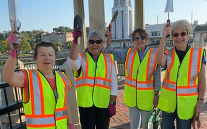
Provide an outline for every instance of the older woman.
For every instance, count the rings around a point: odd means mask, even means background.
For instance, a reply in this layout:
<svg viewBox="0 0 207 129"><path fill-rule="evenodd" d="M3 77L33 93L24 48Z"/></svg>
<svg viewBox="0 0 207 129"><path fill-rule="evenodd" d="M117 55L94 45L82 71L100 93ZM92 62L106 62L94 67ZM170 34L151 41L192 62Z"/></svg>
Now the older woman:
<svg viewBox="0 0 207 129"><path fill-rule="evenodd" d="M161 84L160 75L160 68L155 61L156 53L156 49L154 49L150 48L146 45L149 38L147 33L146 30L142 29L143 28L138 28L133 31L131 39L134 45L134 47L122 50L113 50L113 46L111 44L111 34L108 30L107 32L108 38L107 47L108 45L107 51L114 54L114 56L115 60L125 62L125 81L124 98L124 102L129 108L130 124L130 128L132 129L136 129L140 128L141 121L142 123L142 128L144 129L148 129L148 121L149 113L153 108L157 106L158 100L158 96Z"/></svg>
<svg viewBox="0 0 207 129"><path fill-rule="evenodd" d="M192 119L193 118L198 121L198 128L199 126L199 115L202 110L206 85L205 72L205 63L206 61L204 56L205 54L205 50L201 48L196 48L190 47L187 43L189 38L190 30L190 25L188 21L184 20L180 20L173 23L171 27L172 28L168 27L168 23L167 22L163 29L163 33L157 53L156 61L162 66L167 66L162 86L158 107L163 111L162 116L163 125L164 129L175 129L174 122L176 118L177 129L191 129L191 122L195 123ZM171 34L175 47L167 50L164 55L164 47L166 39L166 34Z"/></svg>
<svg viewBox="0 0 207 129"><path fill-rule="evenodd" d="M5 65L4 71L3 75L4 81L8 82L11 86L16 87L23 88L23 103L26 120L26 125L28 129L38 128L45 129L49 129L47 128L54 129L58 128L61 129L68 129L67 125L69 125L71 129L75 129L70 116L70 111L67 104L66 95L67 91L71 88L71 83L69 79L64 74L59 71L53 71L53 67L55 63L56 54L55 53L55 48L52 43L42 42L37 44L35 48L34 59L37 65L37 69L29 70L23 70L19 72L14 72L15 68L16 60L16 51L19 48L20 38L17 34L11 33L8 40L11 48L9 57ZM14 50L11 43L16 43L16 50Z"/></svg>
<svg viewBox="0 0 207 129"><path fill-rule="evenodd" d="M116 111L115 104L116 106L116 97L118 93L116 75L113 58L113 55L106 53L102 53L103 45L103 39L101 34L97 31L91 31L88 36L87 43L87 48L85 52L78 54L78 49L77 38L81 36L81 32L77 29L74 29L73 32L74 40L70 51L69 56L68 62L70 66L75 72L77 93L77 100L79 108L81 125L83 129L98 129L108 129L109 125L110 116L115 115Z"/></svg>

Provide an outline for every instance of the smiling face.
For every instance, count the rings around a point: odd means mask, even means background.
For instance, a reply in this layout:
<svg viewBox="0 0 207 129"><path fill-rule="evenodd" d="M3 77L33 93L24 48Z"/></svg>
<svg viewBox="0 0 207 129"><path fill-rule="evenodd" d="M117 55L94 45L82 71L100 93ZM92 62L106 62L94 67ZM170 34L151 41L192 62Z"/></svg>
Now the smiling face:
<svg viewBox="0 0 207 129"><path fill-rule="evenodd" d="M37 51L37 55L35 59L35 60L37 64L38 69L42 72L45 71L51 71L52 73L53 67L55 65L55 61L56 57L55 56L55 52L54 48L50 47L44 47L42 46L38 48Z"/></svg>
<svg viewBox="0 0 207 129"><path fill-rule="evenodd" d="M97 44L97 42L94 42L93 44L89 42L88 43L88 48L89 52L93 54L93 56L98 56L100 53L103 47L103 40L101 43ZM93 35L89 40L89 41L92 40L96 41L101 40L97 35Z"/></svg>
<svg viewBox="0 0 207 129"><path fill-rule="evenodd" d="M185 51L186 50L187 42L189 38L188 32L184 29L175 29L173 32L172 36L173 42L174 42L177 49L180 50Z"/></svg>
<svg viewBox="0 0 207 129"><path fill-rule="evenodd" d="M139 51L141 51L145 50L146 42L146 37L145 36L138 34L140 33L135 33L135 34L133 42L135 46L138 50Z"/></svg>

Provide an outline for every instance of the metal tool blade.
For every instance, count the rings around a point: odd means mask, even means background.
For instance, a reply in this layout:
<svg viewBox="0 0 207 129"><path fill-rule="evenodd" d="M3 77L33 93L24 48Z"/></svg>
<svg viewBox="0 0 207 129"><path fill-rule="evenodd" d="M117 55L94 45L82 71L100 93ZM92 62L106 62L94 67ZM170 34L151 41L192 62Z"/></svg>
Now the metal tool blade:
<svg viewBox="0 0 207 129"><path fill-rule="evenodd" d="M13 31L14 32L18 32L21 26L20 11L20 5L19 0L8 0L8 4L9 14L10 25Z"/></svg>
<svg viewBox="0 0 207 129"><path fill-rule="evenodd" d="M118 9L114 14L112 18L110 23L114 22L116 20L118 13Z"/></svg>

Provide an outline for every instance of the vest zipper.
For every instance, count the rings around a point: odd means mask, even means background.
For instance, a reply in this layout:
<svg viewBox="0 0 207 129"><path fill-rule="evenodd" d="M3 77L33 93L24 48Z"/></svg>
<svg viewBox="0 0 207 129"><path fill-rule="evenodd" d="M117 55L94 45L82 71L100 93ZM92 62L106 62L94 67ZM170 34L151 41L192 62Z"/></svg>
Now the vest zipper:
<svg viewBox="0 0 207 129"><path fill-rule="evenodd" d="M138 108L137 99L137 95L138 97L137 92L137 87L138 87L137 83L137 79L139 72L139 66L137 71L136 78L136 90L135 88L136 92L136 105Z"/></svg>
<svg viewBox="0 0 207 129"><path fill-rule="evenodd" d="M178 71L176 81L176 111L177 109L177 84L179 76L179 71L181 63L178 68Z"/></svg>
<svg viewBox="0 0 207 129"><path fill-rule="evenodd" d="M95 83L96 73L97 66L97 62L95 62L95 69L94 82L92 94L92 99L93 101L93 96ZM94 106L94 101L93 104Z"/></svg>
<svg viewBox="0 0 207 129"><path fill-rule="evenodd" d="M53 92L55 96L55 108L56 110L57 100L59 97L58 91L57 90L58 90L56 85L56 94L55 93L54 89ZM55 129L57 129L56 122L56 118L55 120L56 116L55 118L55 112L54 110L54 115L55 125ZM54 71L55 75L55 85L56 83L57 84L56 82L56 73Z"/></svg>

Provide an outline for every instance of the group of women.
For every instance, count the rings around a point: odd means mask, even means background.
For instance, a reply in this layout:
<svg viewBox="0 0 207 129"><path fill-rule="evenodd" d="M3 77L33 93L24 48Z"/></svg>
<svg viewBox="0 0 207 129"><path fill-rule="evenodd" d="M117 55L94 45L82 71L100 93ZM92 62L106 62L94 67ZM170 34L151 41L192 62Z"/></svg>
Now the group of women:
<svg viewBox="0 0 207 129"><path fill-rule="evenodd" d="M108 129L111 116L115 115L116 111L116 99L118 92L114 60L125 62L125 78L124 103L129 107L130 125L130 129L139 129L142 124L142 129L148 129L148 121L149 113L154 107L158 107L162 112L162 125L163 129L175 129L174 120L178 129L191 129L191 123L194 129L196 121L199 128L200 124L199 116L202 110L206 85L205 74L205 50L202 48L195 48L191 47L187 44L190 33L190 24L185 20L180 20L173 23L170 28L167 22L163 29L162 37L158 48L148 48L147 43L149 37L145 29L139 28L134 30L131 36L134 47L129 48L122 50L113 50L113 46L111 43L111 33L107 28L107 52L103 52L103 38L101 33L95 30L88 33L87 48L84 53L78 53L78 47L77 38L82 36L82 32L78 29L73 29L73 36L74 38L67 62L70 67L74 70L74 75L76 78L77 102L79 107L80 119L82 129ZM62 129L66 128L75 129L74 125L70 116L70 110L66 98L66 94L71 86L70 80L61 71L53 71L53 67L55 63L55 49L53 44L42 42L37 44L35 49L34 58L37 64L37 70L23 70L20 72L14 72L16 59L16 50L18 50L20 41L17 34L11 33L8 40L11 47L10 55L5 65L4 74L4 80L14 87L21 87L24 89L23 98L27 128L40 128L51 129L55 128ZM167 39L165 35L170 34L175 46L165 51L164 46ZM161 86L161 66L166 66L165 76ZM14 50L13 44L17 45Z"/></svg>

